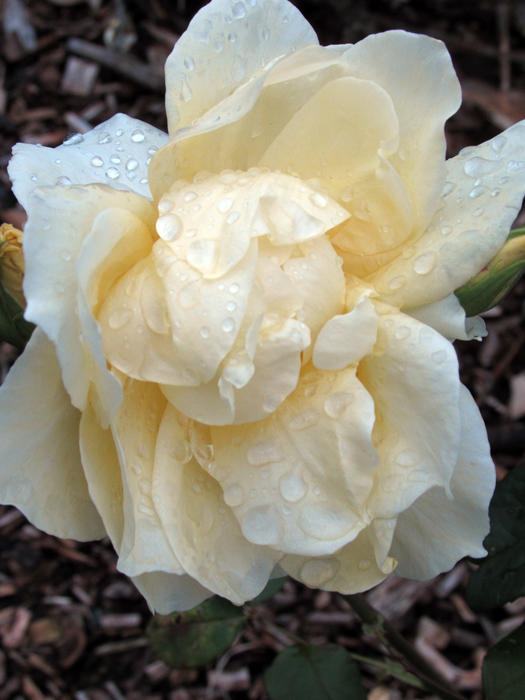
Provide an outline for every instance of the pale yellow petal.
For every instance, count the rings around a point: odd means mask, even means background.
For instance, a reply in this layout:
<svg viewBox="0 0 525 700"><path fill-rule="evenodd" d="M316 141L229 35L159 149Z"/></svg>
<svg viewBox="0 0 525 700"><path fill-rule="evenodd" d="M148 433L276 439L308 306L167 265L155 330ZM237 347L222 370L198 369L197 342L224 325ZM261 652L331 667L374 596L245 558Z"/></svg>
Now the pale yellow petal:
<svg viewBox="0 0 525 700"><path fill-rule="evenodd" d="M280 554L263 547L257 547L245 539L236 520L224 503L219 485L203 470L187 447L190 436L181 424L179 413L168 404L161 423L156 449L153 485L153 500L169 541L186 572L202 585L237 604L241 604L256 595L263 589ZM197 455L203 463L213 457L213 452L206 456L202 454L203 445Z"/></svg>
<svg viewBox="0 0 525 700"><path fill-rule="evenodd" d="M466 389L461 385L460 398L461 430L460 452L450 485L451 493L448 497L443 488L435 487L425 493L406 511L399 516L391 553L399 560L398 574L417 579L429 579L450 568L463 556L483 557L486 553L482 543L489 530L488 506L495 486L495 473L484 424L474 400Z"/></svg>
<svg viewBox="0 0 525 700"><path fill-rule="evenodd" d="M203 587L194 579L187 575L170 574L161 570L141 574L132 578L133 582L147 602L152 614L166 615L175 612L182 612L193 608L214 594Z"/></svg>
<svg viewBox="0 0 525 700"><path fill-rule="evenodd" d="M463 340L480 339L488 334L482 317L473 317L467 318L465 312L458 299L453 293L445 298L427 305L410 309L409 314L423 323L432 327L450 340L458 339Z"/></svg>
<svg viewBox="0 0 525 700"><path fill-rule="evenodd" d="M445 185L438 209L424 234L400 256L375 274L370 280L386 300L399 307L412 308L437 301L447 296L479 272L504 243L510 228L520 209L525 189L525 122L519 122L501 134L479 146L465 149L457 156L447 161Z"/></svg>
<svg viewBox="0 0 525 700"><path fill-rule="evenodd" d="M374 408L370 397L356 377L353 368L336 373L319 372L312 368L305 371L298 389L266 420L237 427L213 427L211 431L215 452L215 461L207 468L222 486L226 503L232 508L246 538L255 544L270 546L283 552L311 555L331 553L353 539L366 524L367 516L364 505L372 487L377 457L371 438L374 415Z"/></svg>
<svg viewBox="0 0 525 700"><path fill-rule="evenodd" d="M0 391L0 430L2 446L2 463L0 467L0 502L17 506L34 525L55 536L84 540L99 539L105 535L105 530L89 494L80 458L78 442L79 412L73 408L61 380L60 370L53 345L40 329L36 329L22 355L11 370Z"/></svg>

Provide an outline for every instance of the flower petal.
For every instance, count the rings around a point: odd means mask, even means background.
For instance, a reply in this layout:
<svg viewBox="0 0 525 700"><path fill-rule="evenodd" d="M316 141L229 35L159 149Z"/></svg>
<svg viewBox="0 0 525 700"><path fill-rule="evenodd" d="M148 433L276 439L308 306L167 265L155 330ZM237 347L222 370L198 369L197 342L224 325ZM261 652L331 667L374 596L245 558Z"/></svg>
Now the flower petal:
<svg viewBox="0 0 525 700"><path fill-rule="evenodd" d="M318 43L315 32L296 8L284 0L267 0L263 3L252 0L213 0L195 15L184 34L178 40L166 63L166 105L170 136L178 128L186 126L230 94L244 81L263 69L276 58L293 52L303 46Z"/></svg>
<svg viewBox="0 0 525 700"><path fill-rule="evenodd" d="M204 588L194 579L187 575L170 574L163 571L152 571L132 578L133 582L147 602L152 614L166 615L175 612L182 612L191 609L213 595L213 592Z"/></svg>
<svg viewBox="0 0 525 700"><path fill-rule="evenodd" d="M384 580L395 568L397 561L390 557L384 557L380 565L376 561L375 551L377 550L379 541L371 525L360 532L354 540L329 557L319 557L311 558L292 555L285 556L280 562L280 566L290 575L310 587L347 594L358 593L369 589Z"/></svg>
<svg viewBox="0 0 525 700"><path fill-rule="evenodd" d="M404 254L377 272L370 281L388 302L403 308L409 308L432 303L447 296L474 276L498 251L505 241L512 223L519 212L525 189L525 120L509 128L503 133L479 146L465 149L457 156L446 161L447 179L440 205L426 231Z"/></svg>
<svg viewBox="0 0 525 700"><path fill-rule="evenodd" d="M91 374L91 364L85 355L83 342L80 336L81 328L77 314L77 299L78 285L76 264L82 242L89 232L97 215L103 210L110 207L119 207L135 215L148 225L152 223L153 208L148 200L129 192L118 191L99 185L81 187L38 188L32 192L29 201L25 203L29 216L24 233L24 250L26 269L24 281L24 290L27 301L26 318L38 324L55 344L62 369L64 383L74 405L82 410L85 405Z"/></svg>
<svg viewBox="0 0 525 700"><path fill-rule="evenodd" d="M481 544L489 530L488 507L495 485L495 472L487 439L485 427L476 404L467 389L461 385L460 397L461 431L460 453L451 482L451 496L447 496L444 489L436 487L426 492L406 511L399 516L391 552L399 561L398 574L417 579L429 579L450 568L463 556L482 557L487 553Z"/></svg>
<svg viewBox="0 0 525 700"><path fill-rule="evenodd" d="M409 315L423 323L430 326L450 340L460 339L465 340L480 339L488 334L482 317L473 317L467 318L465 312L458 299L453 293L445 298L430 304L414 308L409 311Z"/></svg>
<svg viewBox="0 0 525 700"><path fill-rule="evenodd" d="M416 231L425 230L435 210L444 182L443 162L445 154L444 122L459 108L461 101L460 86L447 50L443 43L427 36L412 34L397 30L369 36L348 49L340 60L347 62L350 75L376 83L385 89L392 99L399 121L399 148L389 158L407 188L414 210Z"/></svg>
<svg viewBox="0 0 525 700"><path fill-rule="evenodd" d="M365 502L371 490L377 457L371 438L374 415L373 403L351 368L335 373L319 372L312 368L304 375L298 389L266 420L237 427L213 427L211 431L215 452L215 461L207 468L223 487L225 500L241 524L244 536L254 544L267 545L284 552L308 555L330 554L354 538L366 524Z"/></svg>
<svg viewBox="0 0 525 700"><path fill-rule="evenodd" d="M374 440L381 459L373 492L368 503L368 508L375 518L390 519L402 512L417 498L435 484L447 490L459 450L460 420L458 405L459 385L457 358L453 346L437 332L406 315L398 313L385 313L380 319L375 355L368 356L359 364L359 378L373 398L376 412Z"/></svg>
<svg viewBox="0 0 525 700"><path fill-rule="evenodd" d="M104 527L89 496L78 447L78 430L80 414L72 407L61 380L60 371L53 345L40 329L36 329L24 352L10 372L0 391L0 432L2 436L2 464L0 468L0 502L17 506L38 528L53 535L80 540L99 539L105 535Z"/></svg>
<svg viewBox="0 0 525 700"><path fill-rule="evenodd" d="M313 351L313 365L319 369L339 370L356 363L371 352L376 342L378 323L378 317L374 306L370 300L365 296L358 301L354 309L342 315L337 315L328 320L319 333Z"/></svg>
<svg viewBox="0 0 525 700"><path fill-rule="evenodd" d="M199 465L189 448L189 437L181 423L181 415L168 404L165 411L159 431L156 449L153 488L153 499L168 538L185 571L206 587L238 604L256 596L265 586L274 566L280 555L262 547L258 547L250 543L242 536L239 526L230 511L224 505L219 486ZM203 443L201 453L207 447Z"/></svg>
<svg viewBox="0 0 525 700"><path fill-rule="evenodd" d="M115 189L130 191L147 198L151 198L147 177L149 160L155 152L167 142L167 135L153 126L123 114L117 114L83 135L77 134L60 146L52 148L20 143L13 148L13 156L8 169L16 197L27 211L31 193L36 187L60 185L83 185L97 183L108 185Z"/></svg>
<svg viewBox="0 0 525 700"><path fill-rule="evenodd" d="M172 549L155 508L153 497L153 473L157 435L166 404L165 399L156 385L127 379L124 385L124 400L112 425L113 434L122 472L124 528L119 554L118 569L130 576L134 576L151 571L161 570L169 573L182 574L184 570Z"/></svg>

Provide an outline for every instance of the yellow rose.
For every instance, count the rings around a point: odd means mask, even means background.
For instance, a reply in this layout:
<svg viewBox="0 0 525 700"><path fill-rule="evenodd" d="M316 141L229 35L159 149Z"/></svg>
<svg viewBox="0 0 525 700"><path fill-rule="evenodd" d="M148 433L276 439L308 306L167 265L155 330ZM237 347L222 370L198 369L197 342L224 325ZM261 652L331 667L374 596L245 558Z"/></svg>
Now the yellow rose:
<svg viewBox="0 0 525 700"><path fill-rule="evenodd" d="M525 124L518 124L489 142L445 162L444 121L459 107L460 89L447 52L439 41L398 31L371 36L353 46L320 47L313 30L294 7L283 0L215 0L198 13L168 59L166 69L169 136L122 114L53 150L18 144L10 168L16 194L30 216L24 233L26 317L39 327L0 392L0 500L17 505L36 525L56 535L89 540L109 534L119 555L118 568L133 578L153 609L163 612L191 607L215 592L238 604L259 594L272 574L283 571L311 586L348 593L365 590L395 572L414 578L431 578L466 555L482 556L494 476L485 429L473 399L460 382L452 339L484 335L483 322L467 319L453 292L486 264L503 244L525 190Z"/></svg>
<svg viewBox="0 0 525 700"><path fill-rule="evenodd" d="M18 304L21 308L25 308L25 300L22 287L24 272L24 260L22 248L22 232L10 224L5 223L0 225L0 283L8 293Z"/></svg>

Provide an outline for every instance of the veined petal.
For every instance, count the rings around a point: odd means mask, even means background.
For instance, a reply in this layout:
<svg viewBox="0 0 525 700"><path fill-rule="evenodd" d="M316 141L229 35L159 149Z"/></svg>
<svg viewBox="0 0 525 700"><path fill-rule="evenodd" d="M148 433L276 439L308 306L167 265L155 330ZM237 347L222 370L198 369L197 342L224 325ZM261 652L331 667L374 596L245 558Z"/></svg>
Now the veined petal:
<svg viewBox="0 0 525 700"><path fill-rule="evenodd" d="M409 315L423 323L432 327L450 340L460 339L465 340L480 339L488 334L482 317L475 317L467 318L465 312L458 299L453 293L445 298L427 305L414 308L406 311Z"/></svg>
<svg viewBox="0 0 525 700"><path fill-rule="evenodd" d="M495 485L495 472L485 427L476 404L467 389L461 385L460 396L461 436L459 457L450 484L451 493L448 497L444 489L437 487L431 489L418 498L410 508L399 516L391 552L399 561L398 574L417 579L429 579L450 568L463 556L483 557L486 553L482 543L489 530L488 507Z"/></svg>
<svg viewBox="0 0 525 700"><path fill-rule="evenodd" d="M446 182L438 209L424 234L400 256L380 270L369 280L387 301L399 307L408 308L432 303L447 296L478 273L501 248L520 209L525 189L525 120L511 127L501 134L479 146L465 149L457 156L446 161Z"/></svg>
<svg viewBox="0 0 525 700"><path fill-rule="evenodd" d="M16 197L27 211L30 200L30 196L35 187L96 184L110 185L113 189L130 191L147 198L151 198L147 177L148 162L154 153L167 142L168 138L165 133L144 122L119 113L83 135L77 134L58 147L52 148L20 143L13 148L13 156L8 169Z"/></svg>
<svg viewBox="0 0 525 700"><path fill-rule="evenodd" d="M399 148L389 158L407 188L414 209L415 229L419 233L425 229L435 211L443 186L445 173L444 168L445 147L444 126L446 120L459 108L461 101L460 86L447 50L443 43L427 36L412 34L398 30L368 36L348 49L340 59L346 63L351 76L376 83L385 89L392 99L399 122Z"/></svg>
<svg viewBox="0 0 525 700"><path fill-rule="evenodd" d="M207 467L223 488L225 501L233 510L247 540L256 544L269 546L283 552L313 556L331 553L355 538L368 522L364 504L372 487L377 458L371 437L374 415L373 402L350 368L337 373L321 372L311 368L304 374L297 390L266 420L237 427L212 427L211 434L215 450L215 461Z"/></svg>
<svg viewBox="0 0 525 700"><path fill-rule="evenodd" d="M304 46L318 43L315 32L296 8L284 0L268 0L263 3L252 0L214 0L199 11L191 21L186 32L178 40L166 63L166 104L170 136L178 128L186 126L230 94L242 83L282 55L291 53Z"/></svg>
<svg viewBox="0 0 525 700"><path fill-rule="evenodd" d="M105 530L89 494L80 458L78 443L78 430L80 415L72 406L61 380L60 370L53 345L40 329L36 329L22 355L11 370L0 391L0 429L2 436L2 463L0 469L0 502L17 506L37 527L55 536L85 540L99 539L105 535Z"/></svg>
<svg viewBox="0 0 525 700"><path fill-rule="evenodd" d="M80 337L81 325L77 316L77 300L78 284L76 263L83 240L89 234L96 216L105 209L111 207L122 208L135 215L148 225L153 223L154 210L149 201L130 192L117 191L101 185L93 185L81 187L59 187L35 189L25 203L29 218L24 231L24 247L25 265L24 290L27 301L26 318L38 324L55 344L65 386L69 393L73 404L82 410L85 406L91 375L91 362L85 357L84 344Z"/></svg>
<svg viewBox="0 0 525 700"><path fill-rule="evenodd" d="M170 573L181 574L185 572L170 545L154 504L153 493L153 475L157 435L166 405L166 400L156 385L127 379L124 384L124 400L112 425L112 430L121 467L123 490L123 535L119 553L118 569L130 576L136 576L148 572L160 570Z"/></svg>
<svg viewBox="0 0 525 700"><path fill-rule="evenodd" d="M431 328L401 313L384 313L380 318L375 354L364 358L359 366L359 378L374 400L376 415L374 430L374 441L380 457L374 488L368 503L368 508L373 517L387 519L395 517L432 486L437 485L447 490L458 455L460 430L459 399L459 383L457 358L452 344Z"/></svg>
<svg viewBox="0 0 525 700"><path fill-rule="evenodd" d="M397 562L391 557L383 557L381 563L377 562L376 551L381 543L375 532L372 524L361 531L354 540L330 556L310 558L293 555L287 555L280 561L280 565L288 574L310 587L347 594L353 594L367 590L381 582L395 569Z"/></svg>
<svg viewBox="0 0 525 700"><path fill-rule="evenodd" d="M152 571L132 577L132 581L147 602L152 614L157 613L163 615L175 612L181 612L191 609L213 595L213 592L203 587L194 579L187 575L170 574L163 571Z"/></svg>
<svg viewBox="0 0 525 700"><path fill-rule="evenodd" d="M231 512L224 505L219 485L201 467L192 454L190 436L181 423L181 415L168 404L163 416L156 447L153 486L153 501L171 545L186 572L201 584L238 605L257 595L264 588L275 564L281 555L266 548L253 545L243 537L240 528ZM198 457L202 460L201 454L197 452Z"/></svg>

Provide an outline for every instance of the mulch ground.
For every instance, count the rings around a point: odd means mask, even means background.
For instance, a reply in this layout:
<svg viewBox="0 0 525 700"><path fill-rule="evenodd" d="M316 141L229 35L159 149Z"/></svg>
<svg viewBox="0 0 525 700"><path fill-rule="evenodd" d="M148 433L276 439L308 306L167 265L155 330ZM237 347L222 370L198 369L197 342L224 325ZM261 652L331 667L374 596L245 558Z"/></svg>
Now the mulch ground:
<svg viewBox="0 0 525 700"><path fill-rule="evenodd" d="M107 541L83 544L55 539L36 530L14 508L0 507L0 700L56 698L83 700L245 698L260 700L267 698L261 676L278 651L291 642L279 629L287 629L314 643L337 642L355 653L380 657L379 644L361 633L359 624L346 603L336 596L307 589L290 581L272 601L251 613L251 624L227 653L208 667L191 671L169 669L150 651L144 631L151 614L131 583L115 571L115 556ZM74 132L84 132L120 110L165 129L162 87L164 62L175 40L202 2L158 0L53 0L41 1L3 0L3 36L0 48L0 220L23 226L24 215L11 194L6 169L11 147L17 140L55 147ZM296 3L318 31L322 43L353 42L370 33L396 27L421 32L446 40L464 89L464 105L447 127L450 156L464 146L478 143L525 116L525 15L523 3L439 0L317 1ZM494 613L479 615L470 610L463 596L471 563L464 562L432 582L418 583L392 577L367 595L466 698L480 699L481 663L487 647L525 621L525 598ZM505 475L525 455L524 281L504 302L486 315L489 336L481 343L457 343L464 383L472 390L486 422L499 478ZM365 665L363 675L370 700L396 700L428 697ZM1 380L16 357L13 347L0 345Z"/></svg>

